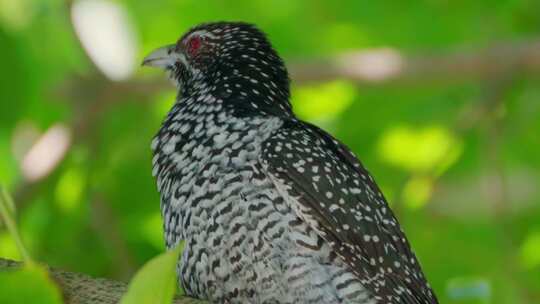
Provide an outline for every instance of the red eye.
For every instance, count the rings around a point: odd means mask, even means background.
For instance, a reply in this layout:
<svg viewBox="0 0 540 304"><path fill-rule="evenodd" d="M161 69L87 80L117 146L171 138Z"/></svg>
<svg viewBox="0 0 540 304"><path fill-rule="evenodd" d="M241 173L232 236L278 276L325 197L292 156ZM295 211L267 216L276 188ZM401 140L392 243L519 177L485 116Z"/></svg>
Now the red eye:
<svg viewBox="0 0 540 304"><path fill-rule="evenodd" d="M195 55L199 49L202 44L201 38L197 36L194 36L188 41L187 50L190 55Z"/></svg>

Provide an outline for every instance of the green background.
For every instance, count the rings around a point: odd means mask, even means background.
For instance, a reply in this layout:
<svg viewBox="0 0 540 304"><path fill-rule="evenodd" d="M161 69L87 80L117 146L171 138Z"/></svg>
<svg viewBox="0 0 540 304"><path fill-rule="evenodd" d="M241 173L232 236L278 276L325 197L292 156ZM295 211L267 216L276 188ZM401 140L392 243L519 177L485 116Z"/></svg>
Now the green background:
<svg viewBox="0 0 540 304"><path fill-rule="evenodd" d="M531 0L423 1L265 1L261 0L229 1L91 1L125 16L118 22L132 36L133 73L121 80L112 80L81 44L81 34L73 29L77 20L72 7L87 1L0 0L0 180L15 197L22 238L34 258L50 265L97 276L126 280L147 260L163 251L158 194L151 173L150 143L176 94L161 72L138 67L143 56L155 48L173 42L190 27L203 21L238 20L253 22L266 32L288 65L313 62L319 58L335 58L343 53L386 50L404 60L433 58L429 74L404 75L391 81L357 81L331 78L319 83L293 82L293 106L300 117L321 126L352 148L377 180L396 213L423 266L425 272L442 303L540 303L540 63L525 61L517 66L504 66L519 54L519 47L540 43L540 2ZM27 178L21 165L37 140L57 125L71 133L71 143L60 163L38 180ZM440 58L459 58L474 53L484 65L467 62L469 69L449 74ZM20 260L15 244L0 222L0 256ZM508 48L504 55L492 60L483 53ZM99 29L103 20L98 15L89 22ZM123 43L112 39L110 47Z"/></svg>

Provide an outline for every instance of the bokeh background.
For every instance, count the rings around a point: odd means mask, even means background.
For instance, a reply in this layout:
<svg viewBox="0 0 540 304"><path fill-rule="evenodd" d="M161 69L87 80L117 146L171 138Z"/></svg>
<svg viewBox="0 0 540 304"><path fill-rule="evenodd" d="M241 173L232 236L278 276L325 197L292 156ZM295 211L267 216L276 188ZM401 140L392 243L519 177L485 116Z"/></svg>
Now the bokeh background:
<svg viewBox="0 0 540 304"><path fill-rule="evenodd" d="M174 99L175 91L161 72L139 68L142 57L156 47L173 42L190 27L203 21L236 20L254 22L266 32L292 71L294 108L300 117L325 128L352 148L374 175L401 222L441 303L540 303L540 0L416 1L317 1L259 0L225 1L0 0L0 181L14 195L22 238L34 258L50 265L97 276L126 280L147 260L163 251L158 195L151 173L150 142ZM15 244L0 221L0 256L20 260Z"/></svg>

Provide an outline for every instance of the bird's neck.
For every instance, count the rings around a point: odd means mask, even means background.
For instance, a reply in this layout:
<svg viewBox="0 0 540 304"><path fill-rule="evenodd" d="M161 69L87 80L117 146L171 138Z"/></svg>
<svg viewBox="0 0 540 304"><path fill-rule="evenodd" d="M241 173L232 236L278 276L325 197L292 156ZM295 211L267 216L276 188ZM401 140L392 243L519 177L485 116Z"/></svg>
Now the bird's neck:
<svg viewBox="0 0 540 304"><path fill-rule="evenodd" d="M209 103L220 104L224 110L228 111L239 117L254 116L266 116L293 117L292 107L289 100L289 90L288 81L283 81L279 79L275 79L261 71L257 72L247 68L242 69L232 69L225 74L218 72L209 73L209 77L204 77L182 84L177 100L180 102L185 101L189 103L193 101L207 101L204 106L208 106ZM256 72L261 75L255 75Z"/></svg>
<svg viewBox="0 0 540 304"><path fill-rule="evenodd" d="M234 148L238 150L238 145L251 149L257 149L264 140L283 124L283 118L272 116L260 116L240 117L225 105L225 101L210 94L181 98L173 107L151 145L155 154L176 166L182 166L205 158L208 153L217 153L221 151L229 151ZM185 161L177 165L178 160L174 156L176 152L182 154Z"/></svg>

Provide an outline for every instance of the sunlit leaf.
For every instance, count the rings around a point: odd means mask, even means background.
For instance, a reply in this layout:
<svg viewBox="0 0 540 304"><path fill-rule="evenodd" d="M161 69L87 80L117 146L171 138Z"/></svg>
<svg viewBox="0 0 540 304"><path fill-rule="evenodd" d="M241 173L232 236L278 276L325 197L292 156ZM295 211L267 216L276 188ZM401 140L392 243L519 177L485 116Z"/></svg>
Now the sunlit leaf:
<svg viewBox="0 0 540 304"><path fill-rule="evenodd" d="M161 216L159 212L155 212L147 217L144 222L141 226L141 233L146 240L156 248L162 250L164 246L162 226L163 226Z"/></svg>
<svg viewBox="0 0 540 304"><path fill-rule="evenodd" d="M15 30L21 30L29 24L36 11L36 7L32 5L32 1L26 0L11 1L9 0L0 0L0 23L10 29Z"/></svg>
<svg viewBox="0 0 540 304"><path fill-rule="evenodd" d="M177 286L176 271L176 266L179 255L183 248L183 242L176 247L154 258L145 264L135 275L129 285L128 290L121 300L121 304L166 304L171 303Z"/></svg>
<svg viewBox="0 0 540 304"><path fill-rule="evenodd" d="M311 86L304 86L296 88L293 92L293 105L296 113L301 117L307 120L314 121L326 121L334 119L349 107L356 96L356 87L351 83L344 81L334 81L328 83Z"/></svg>
<svg viewBox="0 0 540 304"><path fill-rule="evenodd" d="M15 220L15 206L12 198L5 188L0 184L0 219L2 219L12 239L16 245L18 249L19 253L24 261L30 263L32 262L31 258L22 242Z"/></svg>
<svg viewBox="0 0 540 304"><path fill-rule="evenodd" d="M404 202L409 208L414 209L420 208L425 205L431 196L433 191L433 179L426 177L412 177L406 184L403 191Z"/></svg>
<svg viewBox="0 0 540 304"><path fill-rule="evenodd" d="M13 304L17 303L34 304L57 304L62 303L62 299L61 294L57 286L49 276L45 267L32 263L26 265L19 269L15 269L7 271L0 271L0 303Z"/></svg>
<svg viewBox="0 0 540 304"><path fill-rule="evenodd" d="M68 212L74 209L82 200L82 196L85 184L85 179L86 177L80 168L74 167L65 171L59 180L55 190L55 197L59 207L62 211Z"/></svg>
<svg viewBox="0 0 540 304"><path fill-rule="evenodd" d="M21 256L17 248L17 246L10 234L6 231L7 232L0 232L0 257L2 257L15 260L20 260Z"/></svg>
<svg viewBox="0 0 540 304"><path fill-rule="evenodd" d="M521 247L521 259L524 266L528 268L532 268L536 267L540 265L540 232L536 231L529 234Z"/></svg>
<svg viewBox="0 0 540 304"><path fill-rule="evenodd" d="M432 126L418 129L406 126L400 126L389 130L384 133L378 144L378 150L380 155L383 160L391 164L409 171L416 172L434 171L436 173L442 173L458 159L462 150L462 146L458 139L450 132L444 128L436 126Z"/></svg>

